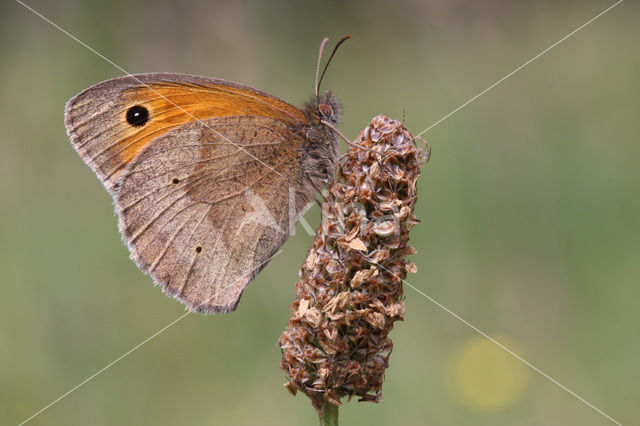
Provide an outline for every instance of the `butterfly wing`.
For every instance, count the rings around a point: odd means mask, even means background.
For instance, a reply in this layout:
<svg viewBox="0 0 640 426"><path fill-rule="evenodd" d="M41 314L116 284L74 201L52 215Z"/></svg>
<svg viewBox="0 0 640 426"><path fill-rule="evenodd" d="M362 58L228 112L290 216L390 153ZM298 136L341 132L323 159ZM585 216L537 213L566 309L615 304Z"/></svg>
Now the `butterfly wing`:
<svg viewBox="0 0 640 426"><path fill-rule="evenodd" d="M124 174L126 167L138 153L156 138L181 125L197 120L219 117L240 116L258 116L272 118L290 125L298 125L306 121L303 113L297 108L277 98L249 87L222 80L183 74L154 73L130 75L106 81L93 86L77 95L68 102L65 111L65 124L73 146L83 159L94 171L109 191L113 192ZM130 123L127 116L135 106L143 108L147 115L145 123L136 122Z"/></svg>
<svg viewBox="0 0 640 426"><path fill-rule="evenodd" d="M295 150L282 148L291 145L289 130L280 121L262 117L230 117L193 122L175 129L156 139L135 158L128 168L116 198L121 233L128 243L133 257L140 269L150 274L167 292L187 305L190 309L205 312L226 312L234 309L246 285L265 265L289 235L289 218L298 212L290 211L290 188L295 188L301 173ZM242 149L227 142L224 137L241 142ZM262 160L263 164L252 158L250 154Z"/></svg>
<svg viewBox="0 0 640 426"><path fill-rule="evenodd" d="M304 121L304 115L296 108L268 95L240 85L192 76L153 74L125 77L98 84L77 96L68 103L66 113L67 129L74 147L114 196L121 232L139 268L153 277L166 292L186 304L190 309L207 313L233 311L246 285L266 264L289 235L290 225L310 196L301 189L300 150L303 138L291 130ZM127 110L140 105L149 111L148 121L140 127L127 122Z"/></svg>

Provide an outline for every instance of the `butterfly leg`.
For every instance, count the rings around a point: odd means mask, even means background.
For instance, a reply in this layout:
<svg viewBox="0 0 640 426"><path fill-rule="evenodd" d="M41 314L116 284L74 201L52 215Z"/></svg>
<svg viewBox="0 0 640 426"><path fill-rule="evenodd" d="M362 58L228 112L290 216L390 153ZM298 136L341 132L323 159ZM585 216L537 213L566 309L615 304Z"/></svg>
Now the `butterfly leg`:
<svg viewBox="0 0 640 426"><path fill-rule="evenodd" d="M360 145L355 143L350 140L342 133L331 123L325 120L321 120L322 123L333 130L339 136L350 146L354 146L367 151L373 152L373 150Z"/></svg>

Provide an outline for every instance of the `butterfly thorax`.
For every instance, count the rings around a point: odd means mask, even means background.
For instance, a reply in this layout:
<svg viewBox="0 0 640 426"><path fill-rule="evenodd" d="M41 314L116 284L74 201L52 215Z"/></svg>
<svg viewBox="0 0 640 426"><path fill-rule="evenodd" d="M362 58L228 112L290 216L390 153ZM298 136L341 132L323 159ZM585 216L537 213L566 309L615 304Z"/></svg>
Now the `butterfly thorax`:
<svg viewBox="0 0 640 426"><path fill-rule="evenodd" d="M314 97L303 106L302 110L307 119L307 124L301 129L305 141L301 150L302 170L304 177L311 186L311 195L318 189L323 187L332 179L337 163L339 146L336 132L326 123L330 123L331 126L337 126L342 114L341 107L336 97L329 91L323 96Z"/></svg>

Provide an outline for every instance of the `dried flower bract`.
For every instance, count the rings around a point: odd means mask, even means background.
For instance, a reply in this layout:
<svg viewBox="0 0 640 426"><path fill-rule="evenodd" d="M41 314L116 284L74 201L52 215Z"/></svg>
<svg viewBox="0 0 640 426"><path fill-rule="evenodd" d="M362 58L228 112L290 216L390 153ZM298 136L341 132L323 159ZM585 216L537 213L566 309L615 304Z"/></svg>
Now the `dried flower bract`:
<svg viewBox="0 0 640 426"><path fill-rule="evenodd" d="M403 319L404 309L402 281L408 272L416 272L416 266L405 259L416 251L407 244L411 227L418 222L413 213L417 197L416 183L422 165L428 158L428 151L417 147L412 135L401 122L377 115L351 147L335 181L330 185L323 209L323 225L316 230L316 238L301 269L301 279L296 283L297 297L291 306L293 314L279 341L282 351L281 367L290 379L285 386L291 393L304 392L319 411L325 400L338 406L342 397L359 396L361 401L380 401L384 374L393 345L388 335L395 321Z"/></svg>

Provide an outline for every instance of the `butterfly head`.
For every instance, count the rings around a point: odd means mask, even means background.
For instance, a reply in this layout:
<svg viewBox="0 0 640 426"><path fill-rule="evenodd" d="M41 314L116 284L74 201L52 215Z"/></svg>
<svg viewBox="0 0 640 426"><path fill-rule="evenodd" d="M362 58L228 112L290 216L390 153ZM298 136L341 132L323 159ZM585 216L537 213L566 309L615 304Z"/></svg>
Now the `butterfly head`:
<svg viewBox="0 0 640 426"><path fill-rule="evenodd" d="M303 110L309 122L312 126L325 127L322 123L324 121L336 126L339 122L342 115L342 108L336 96L328 90L324 95L315 96L308 101L303 108Z"/></svg>
<svg viewBox="0 0 640 426"><path fill-rule="evenodd" d="M327 91L324 97L317 97L317 103L315 113L316 117L320 122L325 121L329 122L334 125L338 123L341 117L341 107L337 98L331 92Z"/></svg>

